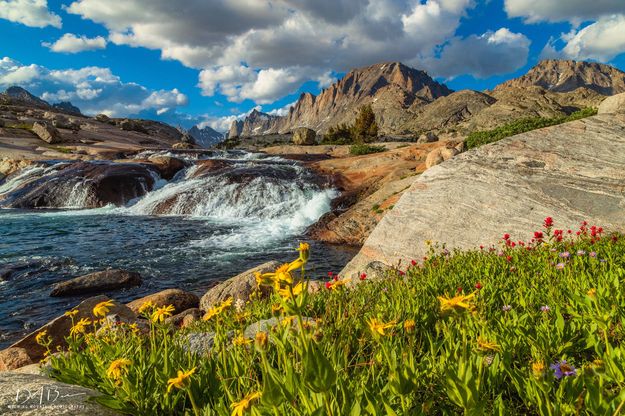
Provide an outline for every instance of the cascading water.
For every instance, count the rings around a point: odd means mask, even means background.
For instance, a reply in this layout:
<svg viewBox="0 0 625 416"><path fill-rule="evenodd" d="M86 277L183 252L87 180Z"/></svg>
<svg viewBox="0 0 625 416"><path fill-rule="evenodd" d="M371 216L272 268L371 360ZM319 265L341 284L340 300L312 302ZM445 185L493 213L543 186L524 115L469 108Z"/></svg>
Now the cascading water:
<svg viewBox="0 0 625 416"><path fill-rule="evenodd" d="M0 319L0 348L73 306L89 295L66 299L48 297L52 284L69 278L110 267L140 272L145 282L141 287L108 293L114 299L123 302L167 288L175 287L201 294L213 284L269 260L288 261L298 254L294 250L305 229L330 209L330 202L337 193L301 164L280 158L238 151L202 153L178 153L160 152L156 156L170 156L183 159L187 166L169 181L162 180L153 168L139 163L83 162L44 163L27 168L0 181L0 206L14 209L0 209L0 309L6 312L6 318ZM313 241L309 271L312 278L319 278L330 270L338 270L355 254L353 249L332 246ZM136 155L137 162L147 159L154 153Z"/></svg>

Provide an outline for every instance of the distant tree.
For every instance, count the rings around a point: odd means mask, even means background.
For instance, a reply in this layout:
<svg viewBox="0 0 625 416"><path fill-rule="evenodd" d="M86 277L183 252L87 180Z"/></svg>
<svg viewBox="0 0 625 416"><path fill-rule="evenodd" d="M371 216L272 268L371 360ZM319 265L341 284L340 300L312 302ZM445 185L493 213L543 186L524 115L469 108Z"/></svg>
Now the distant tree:
<svg viewBox="0 0 625 416"><path fill-rule="evenodd" d="M370 104L361 107L352 128L352 137L354 143L367 143L375 141L378 136L378 127L375 119L375 115Z"/></svg>
<svg viewBox="0 0 625 416"><path fill-rule="evenodd" d="M330 127L326 133L323 138L323 143L332 144L349 144L353 142L352 133L352 128L345 124L340 124L335 127Z"/></svg>

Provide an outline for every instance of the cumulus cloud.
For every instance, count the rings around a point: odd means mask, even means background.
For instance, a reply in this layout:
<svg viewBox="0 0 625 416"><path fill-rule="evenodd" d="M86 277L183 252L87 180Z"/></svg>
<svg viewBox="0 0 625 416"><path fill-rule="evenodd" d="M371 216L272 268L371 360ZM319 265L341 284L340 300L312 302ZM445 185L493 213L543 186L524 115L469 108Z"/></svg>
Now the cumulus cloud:
<svg viewBox="0 0 625 416"><path fill-rule="evenodd" d="M89 38L83 35L79 36L71 33L67 33L53 43L42 42L42 45L55 52L74 53L91 50L104 49L107 43L105 38L101 36L97 36L93 38Z"/></svg>
<svg viewBox="0 0 625 416"><path fill-rule="evenodd" d="M159 112L168 111L187 104L187 96L176 89L170 90L151 90L141 85L134 83L125 83L108 68L96 67L86 67L78 69L54 70L38 65L24 65L8 57L3 57L0 61L0 86L4 88L14 85L22 86L47 101L53 102L60 101L70 101L79 107L86 114L104 113L116 117L131 115L148 110Z"/></svg>
<svg viewBox="0 0 625 416"><path fill-rule="evenodd" d="M625 5L623 0L595 0L591 1L585 0L505 0L504 7L509 17L523 17L527 23L534 23L542 21L558 22L563 21L568 21L578 23L583 21L594 20L602 16L621 13L625 12Z"/></svg>
<svg viewBox="0 0 625 416"><path fill-rule="evenodd" d="M0 19L4 19L31 27L35 27L42 28L47 26L51 26L61 28L62 24L61 18L56 14L48 10L47 0L0 0Z"/></svg>
<svg viewBox="0 0 625 416"><path fill-rule="evenodd" d="M452 78L461 74L470 73L479 78L485 78L495 75L509 73L525 65L529 52L530 41L525 35L511 32L508 28L501 28L495 32L489 31L481 35L472 35L466 38L453 38L442 50L439 57L425 60L423 64L429 71L445 78Z"/></svg>

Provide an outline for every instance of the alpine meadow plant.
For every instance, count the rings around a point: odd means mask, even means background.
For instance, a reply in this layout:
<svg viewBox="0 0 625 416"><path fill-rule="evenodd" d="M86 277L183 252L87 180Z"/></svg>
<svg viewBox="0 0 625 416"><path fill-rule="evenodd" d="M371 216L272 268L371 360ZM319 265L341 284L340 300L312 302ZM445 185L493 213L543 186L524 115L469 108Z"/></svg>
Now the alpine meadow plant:
<svg viewBox="0 0 625 416"><path fill-rule="evenodd" d="M311 284L307 279L306 267L310 259L310 246L301 242L298 257L273 272L255 275L259 291L249 302L228 299L206 311L203 319L189 328L178 330L166 322L173 310L148 304L142 307L143 324L116 324L105 318L107 305L95 307L93 319L76 322L68 340L68 352L50 355L54 378L94 388L103 393L100 403L133 415L412 415L416 414L617 415L625 410L625 350L622 343L625 336L625 239L584 222L577 230L559 230L551 217L526 240L515 240L506 233L498 244L472 251L451 251L430 242L428 256L390 269L384 279L373 279L362 273L352 280L330 272L326 284ZM212 348L201 353L190 351L188 335L200 332L213 334ZM46 332L37 341L49 345Z"/></svg>

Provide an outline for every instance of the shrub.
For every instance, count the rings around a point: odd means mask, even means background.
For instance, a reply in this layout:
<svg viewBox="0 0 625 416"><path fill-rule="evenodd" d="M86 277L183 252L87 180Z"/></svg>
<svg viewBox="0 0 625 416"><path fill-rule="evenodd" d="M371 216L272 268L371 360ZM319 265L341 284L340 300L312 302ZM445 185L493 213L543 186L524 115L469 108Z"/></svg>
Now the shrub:
<svg viewBox="0 0 625 416"><path fill-rule="evenodd" d="M378 128L373 111L370 105L366 105L361 107L353 125L341 124L335 127L330 127L328 131L324 136L322 140L322 144L337 144L341 145L348 144L362 144L372 142L376 140L378 136Z"/></svg>
<svg viewBox="0 0 625 416"><path fill-rule="evenodd" d="M386 151L386 146L381 146L365 144L355 144L350 146L350 154L355 155L364 155L381 152Z"/></svg>
<svg viewBox="0 0 625 416"><path fill-rule="evenodd" d="M353 142L352 136L351 129L348 125L344 124L340 124L335 127L330 127L328 131L324 136L322 140L322 144L336 144L343 145L351 143Z"/></svg>
<svg viewBox="0 0 625 416"><path fill-rule="evenodd" d="M303 275L309 256L307 244L301 245L299 258L273 272L257 276L258 285L274 287L271 298L234 306L231 299L209 310L204 321L189 330L214 333L214 343L210 352L200 355L185 351L185 332L175 332L159 319L172 311L144 306L150 325L146 334L131 326L104 327L95 336L76 329L69 340L70 353L52 356L53 376L64 381L93 387L105 394L98 401L131 414L191 414L218 415L236 413L295 415L482 414L526 415L531 414L618 414L623 407L625 387L625 284L625 239L621 234L606 235L601 228L581 224L577 234L554 229L551 218L528 242L515 242L506 234L498 246L471 251L451 253L442 246L430 245L430 253L420 264L415 261L389 271L385 279L371 280L363 273L356 288L347 289L348 280L331 273L324 290L311 295L297 278ZM264 328L250 339L242 335L247 325L275 315L278 319L272 329Z"/></svg>
<svg viewBox="0 0 625 416"><path fill-rule="evenodd" d="M478 131L470 133L466 141L467 147L472 148L478 147L482 145L492 143L507 137L533 130L559 124L570 121L576 120L598 114L595 108L586 108L575 112L567 116L556 117L552 118L538 117L520 119L508 124L496 128L492 130L484 131Z"/></svg>

